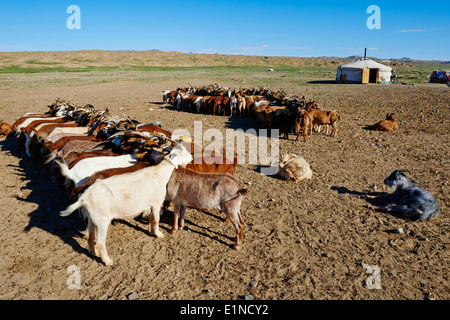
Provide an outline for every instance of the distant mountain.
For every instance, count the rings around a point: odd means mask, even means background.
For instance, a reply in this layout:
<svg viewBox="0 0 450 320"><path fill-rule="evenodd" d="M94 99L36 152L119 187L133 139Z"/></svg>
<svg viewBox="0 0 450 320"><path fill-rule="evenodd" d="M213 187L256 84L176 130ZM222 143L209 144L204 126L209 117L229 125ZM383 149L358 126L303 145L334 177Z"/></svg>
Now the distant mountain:
<svg viewBox="0 0 450 320"><path fill-rule="evenodd" d="M388 59L392 62L403 62L414 63L414 62L418 63L422 63L441 64L450 64L450 61L432 60L418 60L410 58L404 57L399 59L394 58Z"/></svg>
<svg viewBox="0 0 450 320"><path fill-rule="evenodd" d="M442 64L450 64L450 61L432 60L418 60L406 57L398 58L382 59L374 57L368 57L369 59L380 62L382 61L386 61L402 63L421 63ZM342 59L354 60L358 60L363 58L363 56L355 55L351 56L349 56Z"/></svg>

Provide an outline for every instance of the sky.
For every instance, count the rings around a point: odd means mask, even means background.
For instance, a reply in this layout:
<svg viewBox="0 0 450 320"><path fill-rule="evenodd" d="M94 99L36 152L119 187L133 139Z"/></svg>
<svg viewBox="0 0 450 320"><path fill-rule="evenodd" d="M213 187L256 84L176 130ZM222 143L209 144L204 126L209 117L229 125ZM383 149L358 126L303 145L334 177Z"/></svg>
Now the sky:
<svg viewBox="0 0 450 320"><path fill-rule="evenodd" d="M384 0L334 1L296 1L292 0L280 1L253 0L227 1L152 1L130 0L126 1L42 0L38 1L0 0L0 52L23 51L118 50L149 50L178 51L182 52L307 57L330 56L344 57L364 54L364 48L368 48L368 55L384 59L406 57L416 59L450 61L450 1L388 1ZM66 12L70 5L77 5L80 11L79 19L73 20L75 11ZM80 22L80 29L68 29L67 20ZM379 29L368 29L368 22L379 22ZM380 13L372 11L366 12L370 5L377 5Z"/></svg>

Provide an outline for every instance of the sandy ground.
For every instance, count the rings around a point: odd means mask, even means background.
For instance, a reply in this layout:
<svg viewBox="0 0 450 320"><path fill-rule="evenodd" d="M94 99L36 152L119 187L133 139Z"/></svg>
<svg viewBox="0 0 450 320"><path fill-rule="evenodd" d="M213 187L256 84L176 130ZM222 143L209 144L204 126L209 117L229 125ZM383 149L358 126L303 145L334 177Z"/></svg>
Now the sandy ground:
<svg viewBox="0 0 450 320"><path fill-rule="evenodd" d="M314 173L311 181L296 184L260 174L257 165L239 165L236 177L252 191L243 201L242 211L245 222L244 244L240 252L231 249L235 234L231 224L222 223L224 215L218 212L204 213L189 208L186 214L186 230L170 235L172 217L170 213L162 216L161 227L165 237L159 239L149 236L147 222L140 219L115 222L110 228L107 241L108 251L116 263L108 268L88 254L86 241L80 236L85 226L76 214L64 219L57 214L71 203L68 197L50 180L48 168L31 160L18 150L14 138L0 140L0 218L0 299L126 299L130 293L137 293L140 299L215 299L234 300L246 295L262 300L345 299L450 299L450 256L449 184L450 90L443 85L390 86L317 84L300 87L286 84L281 80L274 87L317 100L322 108L338 110L342 117L336 139L315 132L306 143L280 139L280 153L298 153L310 163ZM0 86L0 119L11 123L27 111L44 112L49 104L59 97L81 105L89 103L100 109L108 107L112 114L125 114L142 122L161 120L167 129L185 128L193 132L193 121L202 121L204 129L250 128L256 124L252 119L234 119L178 112L162 105L160 91L190 84L199 85L219 82L213 76L196 76L157 81L135 81L131 75L106 74L44 74L3 76ZM440 203L441 216L425 222L410 222L368 209L364 195L374 184L383 191L383 180L395 169L411 170L410 177L432 193ZM399 119L399 131L392 133L368 131L363 128L382 119L389 112L395 112ZM364 265L376 265L380 271L380 289L372 289L366 284L370 277ZM223 86L245 85L245 81L235 84L232 79L238 74L220 80ZM73 268L79 270L79 287L74 289L67 284L75 284ZM403 227L403 235L394 231ZM105 83L101 79L115 79Z"/></svg>

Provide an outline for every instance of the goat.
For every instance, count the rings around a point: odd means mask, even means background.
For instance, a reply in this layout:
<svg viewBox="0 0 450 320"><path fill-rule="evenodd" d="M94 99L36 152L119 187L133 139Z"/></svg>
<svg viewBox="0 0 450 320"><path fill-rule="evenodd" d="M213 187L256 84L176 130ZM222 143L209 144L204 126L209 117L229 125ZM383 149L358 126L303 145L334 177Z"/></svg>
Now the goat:
<svg viewBox="0 0 450 320"><path fill-rule="evenodd" d="M249 115L246 101L245 96L244 96L240 94L236 94L237 103L236 108L239 113L239 115L240 117L247 116Z"/></svg>
<svg viewBox="0 0 450 320"><path fill-rule="evenodd" d="M108 142L85 141L81 140L76 140L76 139L67 142L60 150L54 150L49 153L44 163L50 163L53 159L58 158L62 159L69 153L73 151L97 151L95 150L101 151L110 148L114 146L112 143ZM44 143L45 147L48 144Z"/></svg>
<svg viewBox="0 0 450 320"><path fill-rule="evenodd" d="M289 133L296 132L295 130L297 121L300 120L298 115L301 111L297 108L287 108L284 107L280 108L276 108L274 112L271 113L272 117L271 124L271 128L279 129L283 135L285 139L289 139Z"/></svg>
<svg viewBox="0 0 450 320"><path fill-rule="evenodd" d="M386 119L379 122L371 126L369 126L370 129L378 131L393 131L399 128L396 121L394 117L395 114L394 113L390 113L386 115Z"/></svg>
<svg viewBox="0 0 450 320"><path fill-rule="evenodd" d="M163 94L163 103L169 103L173 104L175 102L175 98L178 93L177 91L168 91L170 92L164 91Z"/></svg>
<svg viewBox="0 0 450 320"><path fill-rule="evenodd" d="M14 122L13 125L13 129L14 127L16 131L18 129L16 128L22 124L22 123L28 119L33 118L48 118L53 117L49 114L39 113L27 113L25 114Z"/></svg>
<svg viewBox="0 0 450 320"><path fill-rule="evenodd" d="M129 173L137 171L147 167L152 163L143 161L144 162L139 162L134 165L128 167L118 168L111 168L96 172L92 175L82 184L76 187L71 190L71 196L74 197L81 193L86 189L93 184L99 179L105 179L117 175Z"/></svg>
<svg viewBox="0 0 450 320"><path fill-rule="evenodd" d="M16 134L16 132L13 126L5 122L1 121L0 124L0 136L4 136L9 137Z"/></svg>
<svg viewBox="0 0 450 320"><path fill-rule="evenodd" d="M301 132L303 136L304 142L306 142L306 137L308 134L312 125L312 120L309 116L306 110L301 110L300 111L295 122L295 126L294 128L296 136L297 136L296 141L300 140L299 139L300 133Z"/></svg>
<svg viewBox="0 0 450 320"><path fill-rule="evenodd" d="M220 160L216 161L217 156L210 156L212 157L204 156L194 156L193 161L186 166L187 169L198 172L207 173L227 173L233 176L235 175L238 162L236 155L234 158L234 162L232 162L223 155L222 155Z"/></svg>
<svg viewBox="0 0 450 320"><path fill-rule="evenodd" d="M227 219L234 225L236 232L236 238L233 248L238 251L242 244L243 236L244 222L241 216L240 209L243 195L247 194L249 190L243 187L234 177L229 174L214 174L200 173L183 168L179 168L173 172L167 185L167 195L173 203L174 213L174 222L171 231L172 234L184 228L184 216L186 207L192 207L201 210L211 210L218 209L223 211L226 215Z"/></svg>
<svg viewBox="0 0 450 320"><path fill-rule="evenodd" d="M170 131L162 129L159 125L153 123L151 124L136 125L136 130L140 132L156 133L160 133L164 134L167 138L171 138L172 134Z"/></svg>
<svg viewBox="0 0 450 320"><path fill-rule="evenodd" d="M340 121L340 115L335 111L327 111L316 109L307 108L308 115L312 121L312 126L311 124L310 131L312 135L312 128L317 125L331 125L332 127L332 132L330 136L332 137L336 137L337 135L338 128L337 127L337 122Z"/></svg>
<svg viewBox="0 0 450 320"><path fill-rule="evenodd" d="M159 229L159 212L166 194L166 186L175 168L185 165L191 161L192 157L182 145L178 144L172 150L169 155L165 157L163 161L157 165L144 168L135 172L115 176L102 180L98 180L92 185L86 189L76 202L60 213L61 216L67 216L80 207L88 219L88 241L89 251L95 255L94 240L96 243L102 260L107 266L112 265L113 261L108 255L106 248L106 238L109 225L113 219L133 218L144 212L149 220L149 233L159 237L164 236Z"/></svg>
<svg viewBox="0 0 450 320"><path fill-rule="evenodd" d="M432 217L437 217L440 212L438 203L430 192L421 188L416 185L400 170L394 170L383 182L390 188L395 188L394 193L374 194L374 193L367 196L368 199L375 199L382 202L382 205L375 206L371 205L369 207L376 210L393 214L393 215L415 221L421 221L426 220Z"/></svg>
<svg viewBox="0 0 450 320"><path fill-rule="evenodd" d="M127 155L104 157L95 157L84 159L80 161L74 166L70 170L66 163L57 159L53 160L59 165L61 173L66 179L66 185L70 185L70 179L76 187L83 183L95 172L110 168L115 168L126 167L131 166L137 163L136 159L133 155L125 154Z"/></svg>
<svg viewBox="0 0 450 320"><path fill-rule="evenodd" d="M279 168L277 174L277 175L286 180L294 180L295 183L302 181L311 179L312 175L312 171L310 168L310 166L303 157L293 154L287 154L283 155L279 164Z"/></svg>
<svg viewBox="0 0 450 320"><path fill-rule="evenodd" d="M29 118L16 127L16 135L19 136L19 135L24 136L26 140L24 144L27 156L31 157L30 151L30 147L31 139L34 135L35 133L32 129L36 126L38 126L44 123L59 123L64 121L65 120L61 117L54 117L50 118Z"/></svg>
<svg viewBox="0 0 450 320"><path fill-rule="evenodd" d="M52 139L52 137L61 133L81 134L87 134L89 129L88 127L68 127L66 128L62 127L54 127L56 128L52 128L48 133L46 140L50 141L54 141Z"/></svg>
<svg viewBox="0 0 450 320"><path fill-rule="evenodd" d="M72 169L78 162L83 160L86 159L96 157L108 157L119 156L120 154L116 152L112 149L104 149L102 150L74 150L69 152L62 157L64 160L68 165L69 169Z"/></svg>

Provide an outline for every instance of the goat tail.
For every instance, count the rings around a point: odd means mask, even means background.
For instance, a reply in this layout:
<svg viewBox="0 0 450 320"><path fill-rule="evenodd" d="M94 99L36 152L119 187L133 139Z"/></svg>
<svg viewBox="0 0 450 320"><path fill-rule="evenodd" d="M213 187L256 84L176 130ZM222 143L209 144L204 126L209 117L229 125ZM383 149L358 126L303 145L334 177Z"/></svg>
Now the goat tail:
<svg viewBox="0 0 450 320"><path fill-rule="evenodd" d="M80 196L80 199L76 202L69 206L66 210L60 211L60 216L62 217L66 217L68 216L75 211L80 208L84 205L84 201Z"/></svg>
<svg viewBox="0 0 450 320"><path fill-rule="evenodd" d="M68 165L63 161L61 161L54 159L54 162L56 162L60 168L60 174L66 178L66 183L65 181L66 188L71 183L69 182L74 180L72 174L69 169Z"/></svg>
<svg viewBox="0 0 450 320"><path fill-rule="evenodd" d="M241 196L243 196L249 193L250 191L248 188L244 188L240 190L239 189L238 194Z"/></svg>
<svg viewBox="0 0 450 320"><path fill-rule="evenodd" d="M52 152L45 158L44 163L44 164L48 164L49 163L57 157L57 153L58 152L54 151Z"/></svg>
<svg viewBox="0 0 450 320"><path fill-rule="evenodd" d="M249 193L250 191L250 190L246 188L243 188L239 190L236 194L229 198L222 201L222 203L230 201L235 199L241 196L243 196Z"/></svg>

